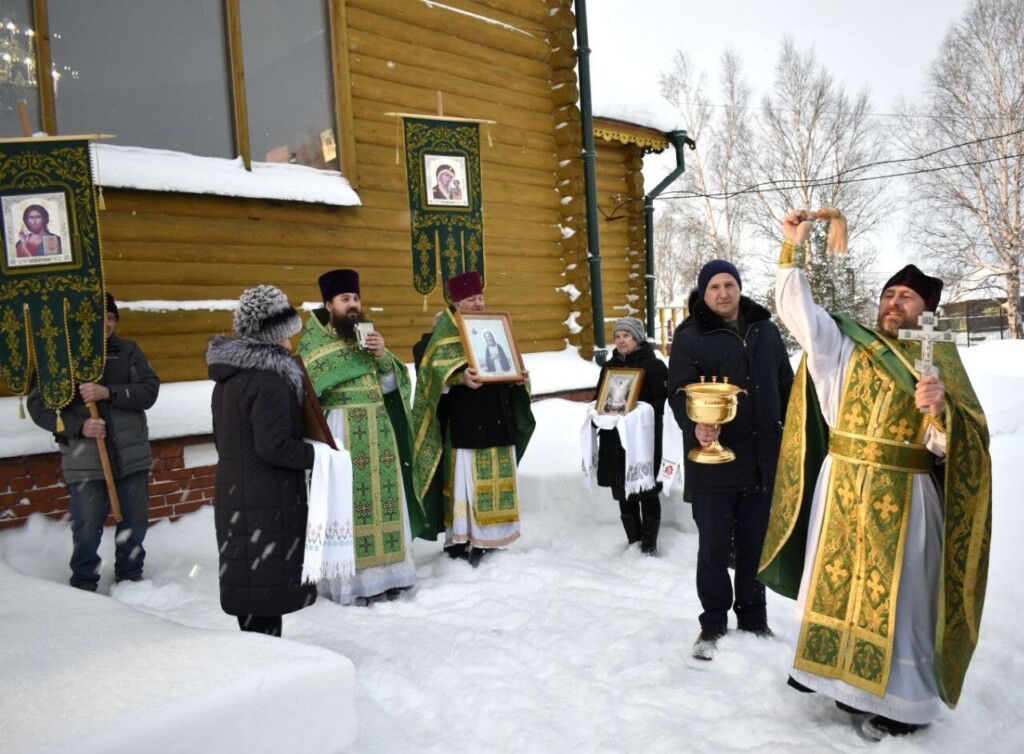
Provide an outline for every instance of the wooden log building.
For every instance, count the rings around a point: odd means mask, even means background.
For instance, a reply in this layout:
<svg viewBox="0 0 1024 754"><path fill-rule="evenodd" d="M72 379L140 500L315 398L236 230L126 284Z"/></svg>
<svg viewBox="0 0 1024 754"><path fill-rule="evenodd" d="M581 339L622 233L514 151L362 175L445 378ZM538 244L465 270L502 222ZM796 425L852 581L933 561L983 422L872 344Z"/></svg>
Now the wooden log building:
<svg viewBox="0 0 1024 754"><path fill-rule="evenodd" d="M36 66L17 94L27 93L33 129L51 134L114 133L116 145L187 152L212 159L240 157L243 164L280 161L308 165L310 171L337 170L358 196L358 206L146 188L105 185L102 159L97 176L105 205L100 218L106 285L122 303L121 332L140 342L164 383L206 379L203 354L210 335L231 331L231 312L225 309L132 307L133 302L235 300L245 288L267 282L281 287L294 303L319 301L316 279L326 269L351 266L362 273L362 297L392 351L411 362L411 348L444 304L439 286L425 299L413 289L405 163L398 156L401 133L397 112L484 120L481 152L487 308L510 312L524 352L561 351L567 339L589 359L593 341L573 0L447 0L442 4L411 0L303 0L293 3L198 0L184 4L116 2L89 6L90 16L71 16L76 5L38 0L4 0L4 11L22 9L14 21L31 27ZM610 323L630 312L645 317L642 155L670 145L664 132L598 117L595 121L606 343L611 341ZM46 460L0 459L0 525L21 520L34 509L55 514L66 509L59 501L29 505L9 484ZM20 136L22 127L6 108L0 114L0 136ZM207 498L186 495L173 517ZM183 438L169 458L197 439ZM89 42L76 45L76 30ZM582 294L573 302L569 285Z"/></svg>

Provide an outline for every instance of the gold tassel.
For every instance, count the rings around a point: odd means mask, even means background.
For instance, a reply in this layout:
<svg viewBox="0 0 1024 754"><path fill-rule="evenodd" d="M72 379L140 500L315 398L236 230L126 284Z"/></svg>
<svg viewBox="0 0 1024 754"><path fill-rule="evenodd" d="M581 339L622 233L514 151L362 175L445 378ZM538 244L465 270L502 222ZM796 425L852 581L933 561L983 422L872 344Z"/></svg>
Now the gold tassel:
<svg viewBox="0 0 1024 754"><path fill-rule="evenodd" d="M826 250L830 253L845 255L848 249L848 228L845 216L836 208L823 208L805 213L805 220L830 221L829 231L826 244Z"/></svg>
<svg viewBox="0 0 1024 754"><path fill-rule="evenodd" d="M61 417L61 412L58 408L56 411L56 428L55 426L56 433L62 434L66 431Z"/></svg>
<svg viewBox="0 0 1024 754"><path fill-rule="evenodd" d="M19 419L23 421L26 417L23 401L24 401L24 396L19 394L18 399Z"/></svg>
<svg viewBox="0 0 1024 754"><path fill-rule="evenodd" d="M102 211L106 209L103 192L103 188L101 185L98 189L98 197L97 202L98 210Z"/></svg>
<svg viewBox="0 0 1024 754"><path fill-rule="evenodd" d="M423 298L422 309L423 313L428 311L428 298L426 294L425 294Z"/></svg>
<svg viewBox="0 0 1024 754"><path fill-rule="evenodd" d="M490 127L488 124L485 129L487 138L488 146L493 148L493 142L492 140Z"/></svg>
<svg viewBox="0 0 1024 754"><path fill-rule="evenodd" d="M397 117L396 120L396 141L395 164L400 165L400 155L403 138L403 121L401 117Z"/></svg>

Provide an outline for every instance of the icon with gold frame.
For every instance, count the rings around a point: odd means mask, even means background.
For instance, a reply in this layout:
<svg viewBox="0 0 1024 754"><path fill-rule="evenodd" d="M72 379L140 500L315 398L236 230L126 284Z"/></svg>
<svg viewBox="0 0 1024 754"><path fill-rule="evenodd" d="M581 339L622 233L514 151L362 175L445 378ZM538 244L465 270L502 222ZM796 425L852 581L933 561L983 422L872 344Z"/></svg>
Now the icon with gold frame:
<svg viewBox="0 0 1024 754"><path fill-rule="evenodd" d="M595 407L596 413L600 415L623 416L627 414L635 408L637 404L645 373L642 369L622 368L610 368L605 370L605 374L599 389Z"/></svg>

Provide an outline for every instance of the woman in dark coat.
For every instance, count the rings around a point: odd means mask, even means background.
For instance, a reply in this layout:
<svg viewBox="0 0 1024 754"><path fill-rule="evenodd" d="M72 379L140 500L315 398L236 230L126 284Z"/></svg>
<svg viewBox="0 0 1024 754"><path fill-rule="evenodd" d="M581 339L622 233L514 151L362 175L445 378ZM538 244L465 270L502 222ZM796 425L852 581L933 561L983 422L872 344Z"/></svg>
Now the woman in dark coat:
<svg viewBox="0 0 1024 754"><path fill-rule="evenodd" d="M206 357L210 376L215 382L212 400L214 438L219 455L214 506L220 558L220 598L223 611L237 617L241 630L281 636L282 615L298 610L316 601L315 585L303 585L301 577L307 517L305 471L313 466L314 448L303 441L301 403L302 375L290 352L290 337L300 330L302 321L283 293L272 286L262 285L244 292L234 315L235 340L217 336L210 341Z"/></svg>
<svg viewBox="0 0 1024 754"><path fill-rule="evenodd" d="M599 440L597 482L599 486L610 487L614 498L619 503L621 518L629 544L640 541L642 552L649 555L657 555L657 539L660 527L661 509L659 494L662 488L661 482L649 490L627 496L625 492L625 453L616 430L600 430ZM655 413L654 470L656 475L661 463L663 415L667 392L667 368L646 339L641 321L631 316L618 321L612 330L616 348L602 369L598 384L599 390L608 369L634 368L644 370L644 375L638 400L651 405Z"/></svg>

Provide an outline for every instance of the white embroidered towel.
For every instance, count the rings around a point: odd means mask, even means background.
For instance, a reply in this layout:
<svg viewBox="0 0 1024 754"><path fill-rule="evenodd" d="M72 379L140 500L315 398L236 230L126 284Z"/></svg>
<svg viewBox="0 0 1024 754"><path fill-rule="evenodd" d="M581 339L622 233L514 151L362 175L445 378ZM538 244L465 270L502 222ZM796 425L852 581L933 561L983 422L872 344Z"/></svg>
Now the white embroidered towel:
<svg viewBox="0 0 1024 754"><path fill-rule="evenodd" d="M350 454L345 449L333 450L324 443L306 439L313 446L315 453L314 467L311 473L308 500L308 517L302 575L303 583L315 583L323 579L349 577L355 574L355 561L352 516L352 470Z"/></svg>

